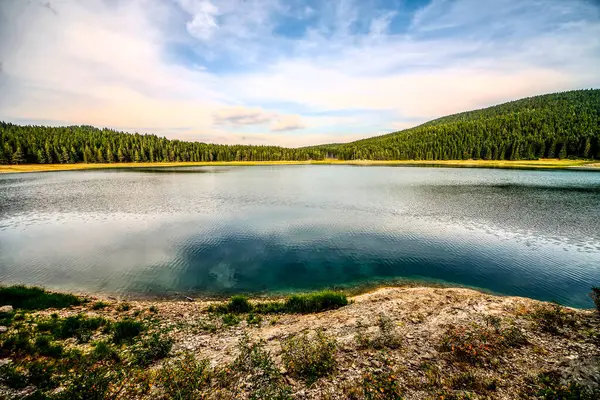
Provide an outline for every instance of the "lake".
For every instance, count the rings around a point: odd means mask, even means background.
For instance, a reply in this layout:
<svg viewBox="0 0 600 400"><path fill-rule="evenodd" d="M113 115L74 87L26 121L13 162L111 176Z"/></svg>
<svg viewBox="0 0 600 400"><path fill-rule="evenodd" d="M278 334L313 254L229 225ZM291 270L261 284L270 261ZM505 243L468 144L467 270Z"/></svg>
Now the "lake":
<svg viewBox="0 0 600 400"><path fill-rule="evenodd" d="M168 295L176 292L194 295L228 295L234 293L279 293L387 282L400 279L475 287L497 293L557 301L574 307L592 307L589 288L600 285L600 173L582 171L396 167L392 166L294 165L284 166L151 168L79 171L0 175L0 281L5 284L25 283L63 290L141 295Z"/></svg>

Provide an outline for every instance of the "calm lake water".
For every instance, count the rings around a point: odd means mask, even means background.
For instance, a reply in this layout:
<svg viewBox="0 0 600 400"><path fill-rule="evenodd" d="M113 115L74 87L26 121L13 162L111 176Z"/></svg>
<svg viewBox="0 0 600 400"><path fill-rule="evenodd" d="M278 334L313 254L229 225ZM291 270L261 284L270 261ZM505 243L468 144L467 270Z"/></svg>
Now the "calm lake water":
<svg viewBox="0 0 600 400"><path fill-rule="evenodd" d="M334 286L351 285L402 278L472 286L503 294L526 296L581 307L593 306L587 295L592 285L600 285L600 173L576 171L544 171L444 168L331 166L257 166L241 167L151 168L0 175L0 281L6 284L23 283L76 291L164 295L171 293L214 294L303 291Z"/></svg>

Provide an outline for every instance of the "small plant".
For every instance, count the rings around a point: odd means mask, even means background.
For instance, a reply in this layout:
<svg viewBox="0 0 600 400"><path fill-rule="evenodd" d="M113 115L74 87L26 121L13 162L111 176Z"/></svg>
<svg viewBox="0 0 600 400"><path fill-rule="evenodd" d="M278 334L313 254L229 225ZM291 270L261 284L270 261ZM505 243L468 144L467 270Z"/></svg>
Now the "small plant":
<svg viewBox="0 0 600 400"><path fill-rule="evenodd" d="M596 307L596 309L599 315L600 315L600 287L593 287L591 292L590 295Z"/></svg>
<svg viewBox="0 0 600 400"><path fill-rule="evenodd" d="M118 344L124 342L130 342L136 337L143 331L144 327L142 323L131 319L125 319L115 323L113 326L113 342Z"/></svg>
<svg viewBox="0 0 600 400"><path fill-rule="evenodd" d="M564 329L568 327L574 327L576 324L576 320L574 314L563 307L559 304L554 303L552 304L544 304L537 307L532 316L537 323L541 330L556 335L564 334Z"/></svg>
<svg viewBox="0 0 600 400"><path fill-rule="evenodd" d="M229 313L222 316L222 320L224 327L228 327L236 325L240 323L240 318L233 314L229 314Z"/></svg>
<svg viewBox="0 0 600 400"><path fill-rule="evenodd" d="M97 301L99 302L95 302L91 307L92 310L100 310L105 308L109 306L109 304L105 302L101 301Z"/></svg>
<svg viewBox="0 0 600 400"><path fill-rule="evenodd" d="M149 339L142 341L139 347L133 349L133 359L136 364L143 367L147 367L155 361L162 359L168 356L169 352L170 352L174 342L170 337L162 337L159 333L154 333Z"/></svg>
<svg viewBox="0 0 600 400"><path fill-rule="evenodd" d="M26 330L19 330L19 331L12 333L6 337L2 343L1 350L0 354L6 352L9 354L12 353L28 354L33 353L33 348L31 342L31 333Z"/></svg>
<svg viewBox="0 0 600 400"><path fill-rule="evenodd" d="M149 307L149 311L152 313L158 313L158 308L155 306L153 305Z"/></svg>
<svg viewBox="0 0 600 400"><path fill-rule="evenodd" d="M377 369L370 368L363 374L362 383L364 398L368 400L402 400L402 390L399 384L398 378L390 361L390 360L384 357L382 360L382 367Z"/></svg>
<svg viewBox="0 0 600 400"><path fill-rule="evenodd" d="M523 347L529 343L527 339L522 330L515 326L511 326L501 331L501 336L502 334L504 344L508 347L517 348Z"/></svg>
<svg viewBox="0 0 600 400"><path fill-rule="evenodd" d="M131 307L129 303L123 302L124 303L120 303L117 308L117 311L121 312L125 312L130 310Z"/></svg>
<svg viewBox="0 0 600 400"><path fill-rule="evenodd" d="M368 348L381 349L385 348L394 349L401 347L401 338L396 329L394 322L388 317L381 313L378 320L378 334L371 338L366 332L366 327L359 322L357 326L356 340L359 348Z"/></svg>
<svg viewBox="0 0 600 400"><path fill-rule="evenodd" d="M242 313L247 313L252 310L252 306L249 302L247 297L242 295L238 295L232 297L226 306L229 313L239 314Z"/></svg>
<svg viewBox="0 0 600 400"><path fill-rule="evenodd" d="M41 335L36 338L34 346L37 351L40 355L51 357L55 357L56 358L61 356L63 351L63 346L60 344L52 343L53 337L49 335Z"/></svg>
<svg viewBox="0 0 600 400"><path fill-rule="evenodd" d="M259 315L253 313L249 313L251 314L248 314L246 321L248 325L260 325L262 321L262 317Z"/></svg>
<svg viewBox="0 0 600 400"><path fill-rule="evenodd" d="M208 360L196 360L194 356L190 353L186 353L182 359L174 360L166 364L158 371L157 378L158 383L162 388L167 399L190 399L203 398L202 392L208 385L211 379L211 373Z"/></svg>
<svg viewBox="0 0 600 400"><path fill-rule="evenodd" d="M21 389L27 386L28 382L27 377L24 373L18 370L12 363L8 363L0 366L0 383L2 383L13 389Z"/></svg>
<svg viewBox="0 0 600 400"><path fill-rule="evenodd" d="M274 399L279 400L290 399L291 391L272 359L270 353L264 349L264 344L262 341L254 343L250 342L248 335L244 331L238 343L238 355L230 367L239 377L245 377L250 376L249 387L251 394L250 398L258 400L260 399L269 400Z"/></svg>
<svg viewBox="0 0 600 400"><path fill-rule="evenodd" d="M99 341L94 343L93 344L94 348L90 354L92 360L97 361L107 361L120 362L120 356L110 344L106 341Z"/></svg>
<svg viewBox="0 0 600 400"><path fill-rule="evenodd" d="M69 294L53 293L37 287L29 287L21 285L13 286L0 286L0 304L11 304L15 309L34 310L39 310L51 308L64 308L81 304L85 301L76 296Z"/></svg>
<svg viewBox="0 0 600 400"><path fill-rule="evenodd" d="M282 346L282 358L288 370L292 373L302 378L311 383L323 376L327 375L333 371L336 366L335 353L337 349L337 344L335 339L326 335L322 330L318 330L312 336L305 332L301 334L294 336L285 341Z"/></svg>
<svg viewBox="0 0 600 400"><path fill-rule="evenodd" d="M452 326L448 328L442 338L441 346L441 350L447 352L460 361L467 361L475 364L487 361L490 357L499 353L503 347L503 338L495 330L491 330L476 324L469 326Z"/></svg>

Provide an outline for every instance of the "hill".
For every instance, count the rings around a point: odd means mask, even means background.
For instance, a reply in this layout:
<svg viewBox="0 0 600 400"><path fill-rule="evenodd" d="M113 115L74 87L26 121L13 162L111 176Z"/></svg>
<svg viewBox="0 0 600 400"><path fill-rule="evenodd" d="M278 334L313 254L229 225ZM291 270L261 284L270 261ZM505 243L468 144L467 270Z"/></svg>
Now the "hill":
<svg viewBox="0 0 600 400"><path fill-rule="evenodd" d="M51 127L37 126L23 126L0 122L0 164L91 163L150 162L275 161L322 160L326 158L335 158L343 160L456 160L473 159L496 160L528 160L540 158L573 158L600 159L600 89L565 92L532 97L480 110L465 112L437 119L410 129L344 144L332 144L299 148L287 148L272 146L220 145L166 139L153 135L131 134L88 126Z"/></svg>
<svg viewBox="0 0 600 400"><path fill-rule="evenodd" d="M315 148L326 152L330 157L344 159L402 160L406 159L425 160L449 160L472 159L497 160L527 160L541 158L600 158L600 89L550 94L527 98L479 110L460 113L440 118L410 129L344 144L316 146Z"/></svg>

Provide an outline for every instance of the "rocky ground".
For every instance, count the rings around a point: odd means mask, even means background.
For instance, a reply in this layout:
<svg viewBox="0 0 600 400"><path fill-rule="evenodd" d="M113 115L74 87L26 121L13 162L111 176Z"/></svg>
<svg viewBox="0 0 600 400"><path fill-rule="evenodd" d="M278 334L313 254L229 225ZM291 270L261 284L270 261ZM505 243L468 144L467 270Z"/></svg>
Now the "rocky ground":
<svg viewBox="0 0 600 400"><path fill-rule="evenodd" d="M172 361L191 355L196 360L209 360L200 385L180 398L202 398L391 399L451 399L455 398L492 399L542 398L551 399L600 399L600 318L596 311L569 309L524 298L495 296L468 289L407 287L380 289L351 298L349 305L333 310L312 314L221 314L209 311L212 301L120 301L116 299L90 299L88 303L62 310L46 310L34 312L32 320L48 318L53 312L65 317L80 314L115 321L125 318L142 321L149 329L173 340L167 355L140 369L149 381ZM137 390L119 392L117 398L171 398L164 382L156 381L143 391L136 382ZM242 364L240 340L246 335L270 359L267 363ZM30 385L18 390L4 388L5 397L24 398L36 389ZM87 344L74 344L84 353L107 333L97 332ZM5 362L17 363L18 356L4 352ZM263 393L261 388L272 384L278 388ZM0 336L9 334L13 328L8 328ZM125 348L122 358L128 360ZM277 371L267 372L271 365Z"/></svg>

